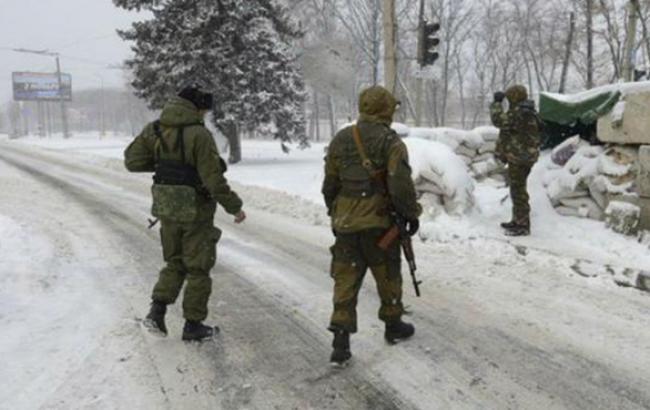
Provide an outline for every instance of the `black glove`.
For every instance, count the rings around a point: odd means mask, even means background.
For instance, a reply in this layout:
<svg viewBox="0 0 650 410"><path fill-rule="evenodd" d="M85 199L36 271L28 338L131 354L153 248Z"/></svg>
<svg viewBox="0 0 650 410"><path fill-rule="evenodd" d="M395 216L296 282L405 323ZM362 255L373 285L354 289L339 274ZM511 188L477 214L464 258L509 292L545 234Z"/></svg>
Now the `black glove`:
<svg viewBox="0 0 650 410"><path fill-rule="evenodd" d="M494 102L498 102L501 103L505 98L506 97L504 93L500 91L495 93L494 94Z"/></svg>
<svg viewBox="0 0 650 410"><path fill-rule="evenodd" d="M410 236L414 236L418 231L420 226L419 220L417 219L407 220L407 226L406 228L407 232Z"/></svg>

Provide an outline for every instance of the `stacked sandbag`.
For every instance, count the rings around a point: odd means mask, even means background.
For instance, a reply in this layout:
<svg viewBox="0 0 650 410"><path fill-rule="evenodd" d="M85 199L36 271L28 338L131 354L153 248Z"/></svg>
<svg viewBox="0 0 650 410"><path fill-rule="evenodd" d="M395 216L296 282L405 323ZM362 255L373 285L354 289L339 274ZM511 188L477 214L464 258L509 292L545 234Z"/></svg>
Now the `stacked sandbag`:
<svg viewBox="0 0 650 410"><path fill-rule="evenodd" d="M548 197L558 213L567 216L573 216L601 220L605 219L605 213L611 201L619 199L623 197L635 195L636 165L638 157L638 149L619 146L604 147L598 146L592 146L578 137L573 137L554 149L547 165L544 181Z"/></svg>
<svg viewBox="0 0 650 410"><path fill-rule="evenodd" d="M496 147L496 141L498 137L498 129L491 127L480 127L471 131L442 127L444 128L411 128L408 136L424 139L441 143L448 146L465 163L473 177L480 180L490 176L502 173L502 168L496 159L494 154Z"/></svg>
<svg viewBox="0 0 650 410"><path fill-rule="evenodd" d="M452 215L461 215L470 211L474 206L474 182L470 175L464 162L452 150L449 146L440 142L410 137L404 140L407 146L416 190L426 216L434 217L443 212Z"/></svg>
<svg viewBox="0 0 650 410"><path fill-rule="evenodd" d="M504 180L504 166L496 158L495 154L499 132L499 128L489 126L474 128L473 132L477 133L482 136L483 143L478 150L478 155L474 157L470 166L471 172L474 178L478 180L483 180L487 178L492 178Z"/></svg>

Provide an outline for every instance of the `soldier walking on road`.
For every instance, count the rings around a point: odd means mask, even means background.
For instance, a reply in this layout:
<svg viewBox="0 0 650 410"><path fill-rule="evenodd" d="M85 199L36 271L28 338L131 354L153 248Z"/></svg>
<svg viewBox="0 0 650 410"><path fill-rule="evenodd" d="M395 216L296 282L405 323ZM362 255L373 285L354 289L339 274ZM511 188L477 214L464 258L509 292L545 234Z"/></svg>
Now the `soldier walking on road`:
<svg viewBox="0 0 650 410"><path fill-rule="evenodd" d="M376 281L381 304L378 317L385 322L385 338L390 344L414 335L414 326L401 320L403 312L402 297L401 255L399 240L385 251L376 244L391 225L388 209L391 208L408 220L409 233L415 234L419 226L418 218L422 210L417 201L409 164L406 146L390 127L398 102L385 88L375 86L362 92L359 103L360 115L357 125L348 127L339 132L330 144L325 161L325 176L322 190L336 239L332 252L331 274L335 282L333 299L334 309L329 328L334 334L332 364L342 365L351 358L349 339L351 334L357 331L356 305L358 296L366 271L369 267ZM374 173L382 174L383 178L375 178Z"/></svg>
<svg viewBox="0 0 650 410"><path fill-rule="evenodd" d="M151 308L144 323L152 330L167 334L165 319L167 305L175 303L185 282L183 309L185 321L182 339L188 341L199 341L213 336L219 328L203 325L208 313L207 308L212 282L209 274L216 261L216 245L222 233L213 223L217 204L221 205L229 214L234 215L236 224L243 222L246 216L242 209L242 200L230 188L224 175L227 168L217 149L213 136L203 123L203 117L213 106L213 96L201 90L199 86L193 85L185 88L166 104L158 121L148 124L125 151L125 165L130 172L154 172L153 199L152 214L161 220L160 232L165 266L161 271L159 279L153 290Z"/></svg>
<svg viewBox="0 0 650 410"><path fill-rule="evenodd" d="M490 108L492 122L500 131L496 152L497 158L507 164L511 198L513 207L512 212L512 220L501 224L508 236L525 236L530 234L530 214L529 195L527 191L527 180L533 166L539 157L540 140L539 135L540 121L535 109L534 101L528 99L528 94L526 88L520 85L514 85L504 92L495 93L493 102ZM502 102L506 97L510 105L508 111L504 112Z"/></svg>

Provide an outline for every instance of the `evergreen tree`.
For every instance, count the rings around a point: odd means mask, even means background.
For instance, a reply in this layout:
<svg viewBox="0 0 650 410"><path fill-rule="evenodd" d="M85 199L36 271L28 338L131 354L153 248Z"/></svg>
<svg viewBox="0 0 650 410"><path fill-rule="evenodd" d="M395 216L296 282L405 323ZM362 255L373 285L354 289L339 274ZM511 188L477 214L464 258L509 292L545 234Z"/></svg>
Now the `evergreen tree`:
<svg viewBox="0 0 650 410"><path fill-rule="evenodd" d="M134 23L131 29L118 32L123 39L135 42L132 48L136 55L125 63L134 71L133 85L138 95L148 101L152 108L160 108L169 96L177 92L181 85L193 82L201 83L215 95L216 106L213 115L215 125L221 129L231 142L231 147L237 148L236 129L256 130L285 142L295 140L303 146L308 145L305 129L303 106L305 98L304 83L291 44L302 35L288 16L285 9L274 0L113 0L116 5L127 9L148 10L153 13L153 19Z"/></svg>

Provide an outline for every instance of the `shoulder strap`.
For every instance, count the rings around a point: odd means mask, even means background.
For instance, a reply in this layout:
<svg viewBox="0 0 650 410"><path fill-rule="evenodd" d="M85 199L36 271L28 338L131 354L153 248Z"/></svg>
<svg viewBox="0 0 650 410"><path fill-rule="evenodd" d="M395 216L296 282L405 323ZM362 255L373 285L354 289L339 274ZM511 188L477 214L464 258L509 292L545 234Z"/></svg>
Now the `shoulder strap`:
<svg viewBox="0 0 650 410"><path fill-rule="evenodd" d="M154 152L156 161L160 158L160 153L161 147L163 152L167 153L168 149L164 141L162 133L160 126L160 122L161 121L157 120L153 122L153 128L156 139L155 144Z"/></svg>
<svg viewBox="0 0 650 410"><path fill-rule="evenodd" d="M374 175L376 171L374 166L372 162L367 155L364 147L362 141L360 133L358 127L355 125L352 130L353 134L353 137L357 150L362 161L362 166L372 175Z"/></svg>

